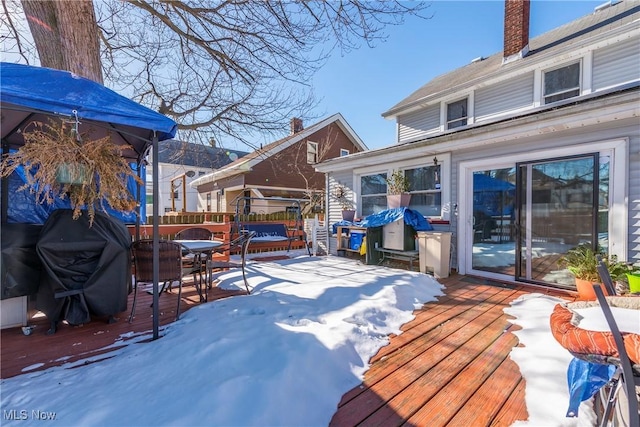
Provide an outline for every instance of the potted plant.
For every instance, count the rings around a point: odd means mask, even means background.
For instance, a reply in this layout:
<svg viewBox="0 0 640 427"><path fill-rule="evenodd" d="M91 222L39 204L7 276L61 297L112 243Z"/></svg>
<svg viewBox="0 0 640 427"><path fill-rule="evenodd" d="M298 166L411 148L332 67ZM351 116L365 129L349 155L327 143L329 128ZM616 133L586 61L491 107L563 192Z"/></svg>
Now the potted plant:
<svg viewBox="0 0 640 427"><path fill-rule="evenodd" d="M409 206L411 196L408 192L409 188L409 181L402 170L395 170L386 178L387 188L387 207L390 209Z"/></svg>
<svg viewBox="0 0 640 427"><path fill-rule="evenodd" d="M595 283L601 283L601 279L597 269L599 262L599 258L603 260L613 281L617 281L623 278L628 271L626 263L618 261L615 255L608 256L600 246L594 251L590 244L581 244L569 250L559 261L560 267L568 269L575 278L575 283L580 299L591 300L596 299L592 284ZM606 290L603 286L603 291L607 294Z"/></svg>
<svg viewBox="0 0 640 427"><path fill-rule="evenodd" d="M23 132L24 144L16 151L7 155L0 164L0 176L7 177L19 167L24 167L26 182L20 189L28 189L33 192L37 203L53 204L57 198L68 199L73 210L73 218L77 220L85 209L92 226L96 208L106 212L107 205L113 209L124 212L133 212L137 206L137 202L128 190L127 183L130 177L140 184L144 184L121 154L128 146L113 144L110 135L97 139L90 139L90 131L82 135L78 134L76 124L52 120L48 123L32 122Z"/></svg>
<svg viewBox="0 0 640 427"><path fill-rule="evenodd" d="M355 215L355 211L353 208L353 202L349 195L349 190L345 186L341 185L337 185L335 188L335 199L340 205L342 209L342 218L346 221L353 222Z"/></svg>
<svg viewBox="0 0 640 427"><path fill-rule="evenodd" d="M640 293L640 262L635 264L627 266L629 268L626 275L629 287L629 292L635 294Z"/></svg>

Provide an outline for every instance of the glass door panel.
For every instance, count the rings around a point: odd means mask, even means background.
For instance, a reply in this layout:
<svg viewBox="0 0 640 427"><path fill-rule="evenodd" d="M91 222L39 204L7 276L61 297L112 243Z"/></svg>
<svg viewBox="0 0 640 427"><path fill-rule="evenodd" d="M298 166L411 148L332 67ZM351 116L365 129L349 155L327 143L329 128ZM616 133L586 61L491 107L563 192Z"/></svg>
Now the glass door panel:
<svg viewBox="0 0 640 427"><path fill-rule="evenodd" d="M596 240L596 224L598 213L598 175L596 167L598 163L598 154L584 156L518 164L517 183L518 229L516 273L516 279L554 285L567 288L574 288L573 277L565 270L559 270L558 259L570 249L581 243L594 244ZM607 196L601 198L608 200Z"/></svg>
<svg viewBox="0 0 640 427"><path fill-rule="evenodd" d="M473 218L472 269L500 274L505 274L513 277L515 268L515 183L514 168L506 168L476 171L473 174Z"/></svg>

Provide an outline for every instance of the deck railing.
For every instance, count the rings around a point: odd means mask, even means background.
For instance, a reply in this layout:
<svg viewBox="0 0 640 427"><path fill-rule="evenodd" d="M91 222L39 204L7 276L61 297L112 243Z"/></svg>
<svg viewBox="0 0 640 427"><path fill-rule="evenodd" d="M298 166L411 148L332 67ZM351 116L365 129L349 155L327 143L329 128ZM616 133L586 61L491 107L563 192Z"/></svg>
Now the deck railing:
<svg viewBox="0 0 640 427"><path fill-rule="evenodd" d="M234 225L237 223L250 222L267 223L272 222L285 224L289 232L290 237L301 237L292 240L291 249L305 249L303 224L296 214L291 212L280 212L268 214L250 214L238 216L237 221L234 213L179 212L167 214L159 217L159 224L160 238L167 239L174 239L176 234L181 230L190 226L196 226L208 229L213 232L215 237L229 242L235 230ZM258 242L250 244L249 253L286 250L288 246L278 242ZM153 238L153 218L148 216L146 224L140 226L140 238ZM133 224L127 226L132 237L136 239L136 228Z"/></svg>

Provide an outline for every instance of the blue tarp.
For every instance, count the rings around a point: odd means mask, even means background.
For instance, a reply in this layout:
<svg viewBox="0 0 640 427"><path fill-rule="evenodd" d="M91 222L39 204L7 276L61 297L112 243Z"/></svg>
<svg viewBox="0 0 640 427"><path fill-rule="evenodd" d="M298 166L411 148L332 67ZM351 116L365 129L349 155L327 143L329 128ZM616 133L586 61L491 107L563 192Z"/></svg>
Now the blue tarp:
<svg viewBox="0 0 640 427"><path fill-rule="evenodd" d="M0 67L0 97L3 113L12 105L21 110L27 109L34 112L43 112L48 115L73 117L75 109L80 119L105 123L116 130L123 126L126 131L132 128L133 133L149 140L155 130L160 141L174 137L178 126L174 121L111 90L100 84L69 72L47 68L1 62ZM3 118L2 139L12 129L6 126Z"/></svg>
<svg viewBox="0 0 640 427"><path fill-rule="evenodd" d="M174 121L111 90L98 83L65 71L46 68L0 62L0 98L2 117L1 138L14 150L23 144L21 133L23 127L34 121L46 122L53 117L78 120L81 134L90 130L92 135L97 138L109 133L114 143L131 146L122 155L133 163L142 161L155 135L159 141L173 138L178 127ZM25 182L23 177L15 173L8 182L9 197L7 210L9 222L40 224L45 222L51 210L68 206L68 201L49 207L37 204L28 190L19 192L13 191ZM135 215L107 211L125 222L135 222ZM144 187L139 198L142 208L146 204ZM133 190L133 180L129 188Z"/></svg>
<svg viewBox="0 0 640 427"><path fill-rule="evenodd" d="M389 209L367 216L363 221L351 223L347 221L343 221L333 224L333 234L337 233L337 226L352 225L366 228L377 227L403 219L406 224L412 226L417 231L429 231L433 230L432 225L425 219L423 215L418 212L405 207Z"/></svg>
<svg viewBox="0 0 640 427"><path fill-rule="evenodd" d="M573 358L567 371L567 378L570 396L569 406L566 417L577 417L579 408L581 402L589 399L602 387L610 381L615 372L615 366L599 364L589 362L575 358Z"/></svg>

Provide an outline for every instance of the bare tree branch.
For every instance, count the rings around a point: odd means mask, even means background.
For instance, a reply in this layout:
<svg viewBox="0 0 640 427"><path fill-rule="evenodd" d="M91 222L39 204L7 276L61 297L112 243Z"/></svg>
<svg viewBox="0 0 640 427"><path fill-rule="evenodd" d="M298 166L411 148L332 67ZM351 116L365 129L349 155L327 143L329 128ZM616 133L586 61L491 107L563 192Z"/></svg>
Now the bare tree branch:
<svg viewBox="0 0 640 427"><path fill-rule="evenodd" d="M421 2L343 0L339 1L211 0L174 1L170 0L102 0L94 4L89 0L60 0L53 2L34 0L2 0L7 17L0 19L5 39L14 41L9 46L27 62L32 60L22 46L21 28L13 23L22 4L42 62L47 53L39 41L49 36L75 66L84 66L86 57L69 45L65 34L83 34L89 29L95 33L100 44L100 70L108 85L117 91L176 120L182 139L207 142L213 137L220 145L241 143L254 148L259 138L276 138L286 134L291 117L314 119L309 112L317 105L312 86L313 74L324 65L332 51L348 52L363 45L372 46L387 37L383 30L390 25L400 25L408 15L419 16L429 5ZM81 9L76 3L93 5L95 15L92 24L66 15ZM70 65L63 62L60 68L69 69ZM64 22L65 28L57 28L58 22Z"/></svg>

